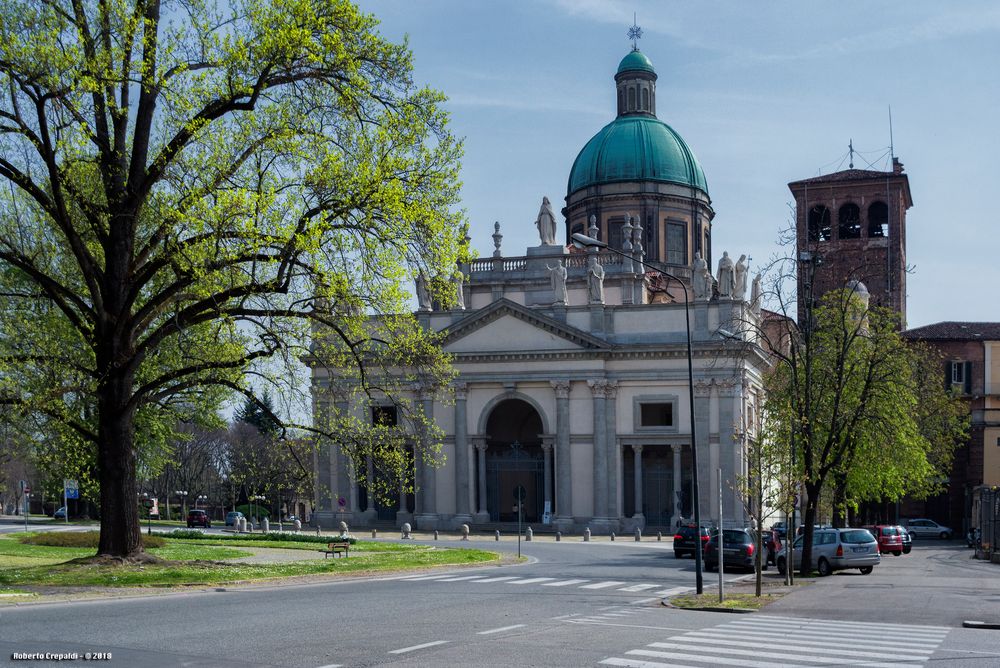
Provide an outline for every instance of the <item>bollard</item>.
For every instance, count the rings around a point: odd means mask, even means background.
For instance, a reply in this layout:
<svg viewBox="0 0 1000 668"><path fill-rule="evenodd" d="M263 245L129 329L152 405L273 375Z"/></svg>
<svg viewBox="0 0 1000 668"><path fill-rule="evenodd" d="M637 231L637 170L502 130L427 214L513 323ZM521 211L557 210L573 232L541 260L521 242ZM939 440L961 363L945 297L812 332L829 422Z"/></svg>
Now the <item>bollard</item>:
<svg viewBox="0 0 1000 668"><path fill-rule="evenodd" d="M659 530L657 533L657 542L662 541L662 534Z"/></svg>
<svg viewBox="0 0 1000 668"><path fill-rule="evenodd" d="M530 526L526 528L525 539L528 542L532 541L533 533L533 532Z"/></svg>
<svg viewBox="0 0 1000 668"><path fill-rule="evenodd" d="M270 525L269 520L266 516L262 521L262 533L268 533L270 530Z"/></svg>
<svg viewBox="0 0 1000 668"><path fill-rule="evenodd" d="M345 521L341 521L339 526L340 528L340 533L343 534L349 534L349 528L346 522Z"/></svg>
<svg viewBox="0 0 1000 668"><path fill-rule="evenodd" d="M316 535L319 536L321 531L320 528L319 524L317 524L316 529Z"/></svg>
<svg viewBox="0 0 1000 668"><path fill-rule="evenodd" d="M401 529L402 534L401 537L403 539L410 539L412 538L410 534L411 530L411 525L408 523L403 523Z"/></svg>
<svg viewBox="0 0 1000 668"><path fill-rule="evenodd" d="M374 540L377 536L377 531L376 529L372 529L371 532L371 536Z"/></svg>
<svg viewBox="0 0 1000 668"><path fill-rule="evenodd" d="M561 540L561 532L559 531L557 531L555 535L555 538L556 542L560 542Z"/></svg>
<svg viewBox="0 0 1000 668"><path fill-rule="evenodd" d="M254 529L254 525L252 519L248 524L248 531L251 533L253 533Z"/></svg>
<svg viewBox="0 0 1000 668"><path fill-rule="evenodd" d="M434 530L433 537L435 541L438 540L439 536L438 530Z"/></svg>
<svg viewBox="0 0 1000 668"><path fill-rule="evenodd" d="M589 542L591 537L591 532L588 526L584 531L583 536L584 543L585 542Z"/></svg>
<svg viewBox="0 0 1000 668"><path fill-rule="evenodd" d="M500 539L500 532L501 531L497 530L495 532L495 541L499 541Z"/></svg>
<svg viewBox="0 0 1000 668"><path fill-rule="evenodd" d="M615 534L612 530L612 532L610 532L610 539L613 543L615 540Z"/></svg>
<svg viewBox="0 0 1000 668"><path fill-rule="evenodd" d="M640 542L641 538L641 532L638 526L635 530L634 536L635 542Z"/></svg>
<svg viewBox="0 0 1000 668"><path fill-rule="evenodd" d="M468 524L461 524L462 539L461 540L465 541L469 541L469 534L470 530Z"/></svg>
<svg viewBox="0 0 1000 668"><path fill-rule="evenodd" d="M296 532L300 532L302 527L302 524L300 520L296 519L294 523L294 527Z"/></svg>

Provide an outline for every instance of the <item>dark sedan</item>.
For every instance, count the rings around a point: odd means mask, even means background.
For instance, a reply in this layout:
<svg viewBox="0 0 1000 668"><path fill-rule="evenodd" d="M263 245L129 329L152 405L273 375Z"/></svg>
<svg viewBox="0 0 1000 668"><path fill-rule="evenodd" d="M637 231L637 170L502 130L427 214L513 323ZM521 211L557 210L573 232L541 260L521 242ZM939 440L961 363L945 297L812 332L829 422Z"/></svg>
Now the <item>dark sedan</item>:
<svg viewBox="0 0 1000 668"><path fill-rule="evenodd" d="M703 549L709 538L709 528L702 527L700 531L693 525L689 525L679 527L673 538L673 545L674 553L676 558L681 558L686 555L695 556L695 547L699 542Z"/></svg>
<svg viewBox="0 0 1000 668"><path fill-rule="evenodd" d="M755 541L750 531L741 529L724 529L722 533L723 545L723 564L726 569L741 568L749 570L755 570ZM714 531L705 549L705 569L711 571L717 569L719 563L718 532ZM762 569L766 570L767 566L766 561L762 560Z"/></svg>

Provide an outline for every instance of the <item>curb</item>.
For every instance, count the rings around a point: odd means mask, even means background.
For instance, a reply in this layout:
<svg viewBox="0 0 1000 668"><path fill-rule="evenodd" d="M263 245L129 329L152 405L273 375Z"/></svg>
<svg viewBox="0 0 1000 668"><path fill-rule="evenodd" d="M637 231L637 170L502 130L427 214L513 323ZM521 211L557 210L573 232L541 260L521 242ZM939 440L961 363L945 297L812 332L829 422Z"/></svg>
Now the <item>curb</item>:
<svg viewBox="0 0 1000 668"><path fill-rule="evenodd" d="M963 628L979 629L1000 630L1000 622L993 622L973 621L967 620L962 623Z"/></svg>
<svg viewBox="0 0 1000 668"><path fill-rule="evenodd" d="M684 607L676 606L668 602L669 601L665 599L660 601L662 606L674 609L688 611L698 611L717 612L739 614L755 613L759 610L748 608L732 608L708 606L704 607Z"/></svg>

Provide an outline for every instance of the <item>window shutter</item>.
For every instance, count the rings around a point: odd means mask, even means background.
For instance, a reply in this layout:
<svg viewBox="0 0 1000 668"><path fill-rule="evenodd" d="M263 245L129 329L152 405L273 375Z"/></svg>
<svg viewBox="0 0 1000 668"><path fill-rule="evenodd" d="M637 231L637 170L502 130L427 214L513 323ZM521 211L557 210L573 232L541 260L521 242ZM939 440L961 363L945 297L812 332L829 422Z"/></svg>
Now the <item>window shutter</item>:
<svg viewBox="0 0 1000 668"><path fill-rule="evenodd" d="M966 394L972 394L972 362L966 361L964 364L964 390Z"/></svg>

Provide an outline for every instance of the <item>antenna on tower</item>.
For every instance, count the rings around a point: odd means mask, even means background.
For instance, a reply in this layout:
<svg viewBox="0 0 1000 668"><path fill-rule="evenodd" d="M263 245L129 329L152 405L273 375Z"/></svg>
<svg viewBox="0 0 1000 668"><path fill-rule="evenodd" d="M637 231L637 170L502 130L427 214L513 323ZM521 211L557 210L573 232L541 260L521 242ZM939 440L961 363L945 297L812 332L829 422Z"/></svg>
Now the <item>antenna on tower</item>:
<svg viewBox="0 0 1000 668"><path fill-rule="evenodd" d="M850 158L849 165L849 169L854 169L853 157L854 153L853 144L853 139L849 139L849 152Z"/></svg>
<svg viewBox="0 0 1000 668"><path fill-rule="evenodd" d="M890 133L890 164L892 164L892 160L895 158L894 151L893 133L892 124L891 103L888 107L889 135Z"/></svg>

